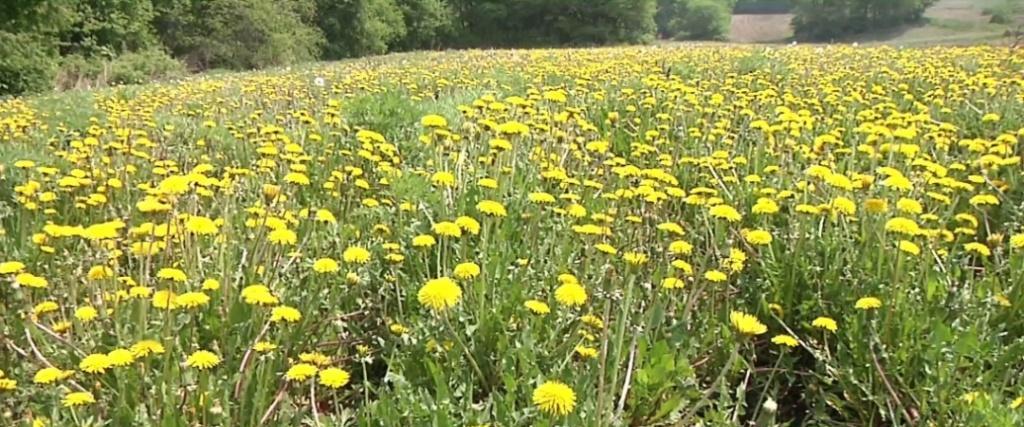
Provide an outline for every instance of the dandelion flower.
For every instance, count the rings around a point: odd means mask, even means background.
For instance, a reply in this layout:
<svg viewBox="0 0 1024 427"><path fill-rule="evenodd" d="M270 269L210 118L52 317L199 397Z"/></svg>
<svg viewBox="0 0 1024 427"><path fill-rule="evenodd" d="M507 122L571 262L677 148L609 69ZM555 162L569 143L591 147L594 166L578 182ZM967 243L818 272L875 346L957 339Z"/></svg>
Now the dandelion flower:
<svg viewBox="0 0 1024 427"><path fill-rule="evenodd" d="M712 206L709 212L712 217L725 220L729 222L737 222L742 219L742 215L734 208L728 205L722 204Z"/></svg>
<svg viewBox="0 0 1024 427"><path fill-rule="evenodd" d="M300 311L292 307L281 305L273 308L271 312L271 316L270 320L273 322L277 322L284 321L290 323L298 322L303 317Z"/></svg>
<svg viewBox="0 0 1024 427"><path fill-rule="evenodd" d="M774 336L770 341L775 344L790 347L795 347L798 345L798 341L793 337L789 335L783 334Z"/></svg>
<svg viewBox="0 0 1024 427"><path fill-rule="evenodd" d="M215 291L219 289L221 285L219 281L215 279L205 279L201 285L201 289L205 291Z"/></svg>
<svg viewBox="0 0 1024 427"><path fill-rule="evenodd" d="M136 358L143 357L153 354L163 354L165 350L164 346L159 342L152 340L142 340L132 345L130 350Z"/></svg>
<svg viewBox="0 0 1024 427"><path fill-rule="evenodd" d="M291 381L303 381L315 375L318 371L317 367L308 363L298 363L298 364L291 366L285 374L285 378Z"/></svg>
<svg viewBox="0 0 1024 427"><path fill-rule="evenodd" d="M642 253L629 251L629 252L624 253L623 258L628 264L632 265L637 266L645 264L648 260L648 256Z"/></svg>
<svg viewBox="0 0 1024 427"><path fill-rule="evenodd" d="M452 308L458 303L462 296L462 290L453 280L447 277L428 280L425 285L421 287L418 293L418 302L434 311L443 311Z"/></svg>
<svg viewBox="0 0 1024 427"><path fill-rule="evenodd" d="M187 281L187 276L182 270L175 268L161 268L157 274L157 278L169 280L180 283Z"/></svg>
<svg viewBox="0 0 1024 427"><path fill-rule="evenodd" d="M445 128L448 126L447 121L444 117L437 115L431 114L425 116L421 118L421 125L428 128Z"/></svg>
<svg viewBox="0 0 1024 427"><path fill-rule="evenodd" d="M350 374L345 370L338 368L328 368L319 372L319 383L327 387L335 389L342 387L349 383L350 379Z"/></svg>
<svg viewBox="0 0 1024 427"><path fill-rule="evenodd" d="M767 327L754 316L740 311L732 311L730 314L730 321L734 328L741 333L745 335L760 335L767 332Z"/></svg>
<svg viewBox="0 0 1024 427"><path fill-rule="evenodd" d="M47 367L37 371L32 381L37 384L50 384L67 378L73 375L75 371L69 370L64 370L53 367Z"/></svg>
<svg viewBox="0 0 1024 427"><path fill-rule="evenodd" d="M270 242L280 245L295 245L297 242L297 234L293 231L286 228L279 228L270 232L267 237Z"/></svg>
<svg viewBox="0 0 1024 427"><path fill-rule="evenodd" d="M131 351L127 349L120 348L111 351L107 355L112 365L112 366L121 367L126 366L132 363L135 359L134 355Z"/></svg>
<svg viewBox="0 0 1024 427"><path fill-rule="evenodd" d="M174 299L176 307L195 308L208 304L210 300L210 297L204 293L200 292L196 292L187 292L179 295Z"/></svg>
<svg viewBox="0 0 1024 427"><path fill-rule="evenodd" d="M340 267L336 261L330 258L319 258L314 262L313 266L313 270L318 273L333 273L339 271Z"/></svg>
<svg viewBox="0 0 1024 427"><path fill-rule="evenodd" d="M370 252L366 249L359 246L351 246L346 248L342 255L343 261L352 264L366 264L370 259Z"/></svg>
<svg viewBox="0 0 1024 427"><path fill-rule="evenodd" d="M199 350L188 356L185 362L186 366L196 368L202 370L206 370L214 367L221 363L221 358L216 354L206 350Z"/></svg>
<svg viewBox="0 0 1024 427"><path fill-rule="evenodd" d="M457 238L462 236L462 230L457 224L453 222L444 221L436 223L432 226L432 231L436 234L443 237L450 237Z"/></svg>
<svg viewBox="0 0 1024 427"><path fill-rule="evenodd" d="M84 323L90 322L98 317L98 311L94 307L90 306L85 306L77 309L74 314L75 318Z"/></svg>
<svg viewBox="0 0 1024 427"><path fill-rule="evenodd" d="M22 263L17 261L9 261L0 263L0 274L10 274L19 273L23 271L26 266Z"/></svg>
<svg viewBox="0 0 1024 427"><path fill-rule="evenodd" d="M95 353L88 355L79 362L79 369L85 372L101 374L111 367L113 363L111 359L106 354L100 353Z"/></svg>
<svg viewBox="0 0 1024 427"><path fill-rule="evenodd" d="M831 332L836 332L838 328L836 321L834 319L827 317L818 317L812 321L812 326L818 328L827 330Z"/></svg>
<svg viewBox="0 0 1024 427"><path fill-rule="evenodd" d="M574 348L574 352L582 358L587 359L591 359L597 357L598 353L597 348L580 345L578 345Z"/></svg>
<svg viewBox="0 0 1024 427"><path fill-rule="evenodd" d="M914 243L906 240L902 240L898 242L898 249L903 252L916 256L920 254L920 247Z"/></svg>
<svg viewBox="0 0 1024 427"><path fill-rule="evenodd" d="M525 307L534 314L541 315L545 315L550 313L550 307L545 303L541 301L537 300L529 300L524 303Z"/></svg>
<svg viewBox="0 0 1024 427"><path fill-rule="evenodd" d="M62 401L63 407L72 407L85 405L95 403L95 397L91 392L85 391L80 392L71 392L65 395Z"/></svg>
<svg viewBox="0 0 1024 427"><path fill-rule="evenodd" d="M603 253L610 255L615 255L619 252L615 247L609 244L605 243L599 243L594 245L594 248Z"/></svg>
<svg viewBox="0 0 1024 427"><path fill-rule="evenodd" d="M45 278L28 273L20 273L15 276L14 282L19 285L31 288L44 288L48 286L48 282Z"/></svg>
<svg viewBox="0 0 1024 427"><path fill-rule="evenodd" d="M964 244L964 249L968 252L972 252L977 254L983 257L987 257L991 255L991 251L985 244L977 242L972 242Z"/></svg>
<svg viewBox="0 0 1024 427"><path fill-rule="evenodd" d="M507 212L504 206L500 203L495 201L489 200L483 200L476 205L477 210L484 214L491 216L498 217L507 217Z"/></svg>
<svg viewBox="0 0 1024 427"><path fill-rule="evenodd" d="M456 219L455 222L460 228L469 233L475 235L479 234L481 226L478 221L473 218L466 216L461 216Z"/></svg>
<svg viewBox="0 0 1024 427"><path fill-rule="evenodd" d="M749 243L753 245L767 245L771 243L773 239L771 233L767 231L763 230L752 230L745 235L745 240Z"/></svg>
<svg viewBox="0 0 1024 427"><path fill-rule="evenodd" d="M472 262L459 263L461 264L456 265L453 271L453 275L457 278L462 279L471 279L477 277L481 271L480 266Z"/></svg>
<svg viewBox="0 0 1024 427"><path fill-rule="evenodd" d="M864 297L859 299L855 303L855 308L862 310L868 310L880 308L882 304L881 300L875 297Z"/></svg>
<svg viewBox="0 0 1024 427"><path fill-rule="evenodd" d="M1015 249L1019 249L1024 248L1024 233L1019 233L1011 236L1010 241L1010 246Z"/></svg>
<svg viewBox="0 0 1024 427"><path fill-rule="evenodd" d="M532 401L541 411L547 414L555 416L564 416L570 413L574 410L576 403L576 396L573 390L569 386L557 381L547 381L535 389L532 395Z"/></svg>
<svg viewBox="0 0 1024 427"><path fill-rule="evenodd" d="M724 273L718 270L712 270L705 272L704 277L708 281L717 283L719 282L723 282L728 279L728 276Z"/></svg>
<svg viewBox="0 0 1024 427"><path fill-rule="evenodd" d="M436 243L436 239L432 235L425 234L416 236L412 240L412 247L428 248L434 246Z"/></svg>
<svg viewBox="0 0 1024 427"><path fill-rule="evenodd" d="M583 305L587 299L587 293L584 287L577 283L570 282L560 285L555 291L555 299L561 304L574 307Z"/></svg>
<svg viewBox="0 0 1024 427"><path fill-rule="evenodd" d="M665 289L682 289L686 283L682 280L677 278L671 277L663 279L661 283L661 287Z"/></svg>

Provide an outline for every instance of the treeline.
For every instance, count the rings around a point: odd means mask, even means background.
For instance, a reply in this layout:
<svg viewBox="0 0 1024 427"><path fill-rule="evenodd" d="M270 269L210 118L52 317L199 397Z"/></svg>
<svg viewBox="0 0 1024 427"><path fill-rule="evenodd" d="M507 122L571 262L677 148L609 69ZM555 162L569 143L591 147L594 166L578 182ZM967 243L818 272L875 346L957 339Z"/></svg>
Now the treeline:
<svg viewBox="0 0 1024 427"><path fill-rule="evenodd" d="M839 37L891 27L921 19L925 9L937 0L793 0L794 7L793 12L795 16L792 23L795 35L799 39L819 41L829 41Z"/></svg>
<svg viewBox="0 0 1024 427"><path fill-rule="evenodd" d="M328 60L406 50L478 47L521 47L642 43L658 38L720 40L727 36L733 9L776 11L791 6L795 14L794 25L797 38L822 40L917 19L932 0L738 0L671 0L4 0L0 12L0 95L79 87L138 82L208 69L253 69L320 59Z"/></svg>
<svg viewBox="0 0 1024 427"><path fill-rule="evenodd" d="M336 59L407 50L478 47L518 47L644 43L657 37L719 39L727 34L732 0L230 0L5 0L0 12L0 95L66 88L140 82L190 71L214 69L252 69L320 59Z"/></svg>

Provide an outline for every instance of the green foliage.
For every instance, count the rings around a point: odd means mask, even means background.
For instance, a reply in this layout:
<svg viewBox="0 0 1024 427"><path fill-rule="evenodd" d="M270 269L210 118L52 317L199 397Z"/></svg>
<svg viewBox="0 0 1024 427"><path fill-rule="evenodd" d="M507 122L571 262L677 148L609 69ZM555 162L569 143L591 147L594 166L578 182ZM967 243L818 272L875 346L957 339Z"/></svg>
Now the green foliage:
<svg viewBox="0 0 1024 427"><path fill-rule="evenodd" d="M311 9L309 4L280 0L157 0L156 30L162 41L174 55L184 59L191 67L200 69L215 68L249 69L280 65L312 60L318 57L323 39L319 31L305 22Z"/></svg>
<svg viewBox="0 0 1024 427"><path fill-rule="evenodd" d="M137 52L129 52L112 59L107 59L100 57L91 57L75 54L62 58L60 68L56 78L55 87L62 90L73 89L84 89L123 84L137 84L180 76L185 73L185 65L160 49L148 49Z"/></svg>
<svg viewBox="0 0 1024 427"><path fill-rule="evenodd" d="M124 0L82 0L75 4L72 26L60 36L66 51L82 53L88 56L97 55L112 57L118 54L152 47L157 42L150 23L154 17L152 1Z"/></svg>
<svg viewBox="0 0 1024 427"><path fill-rule="evenodd" d="M645 42L650 39L655 30L654 17L657 5L655 0L603 0L599 1L577 0L458 0L453 3L462 21L462 31L455 43L461 46L530 46L553 45L583 45Z"/></svg>
<svg viewBox="0 0 1024 427"><path fill-rule="evenodd" d="M29 34L14 34L0 31L0 95L16 95L26 93L43 91L49 89L56 69L57 55L56 51L50 43L42 37Z"/></svg>
<svg viewBox="0 0 1024 427"><path fill-rule="evenodd" d="M682 34L688 39L710 40L715 39L724 39L729 31L731 19L731 12L729 6L720 0L692 0L688 6L685 13L680 18Z"/></svg>
<svg viewBox="0 0 1024 427"><path fill-rule="evenodd" d="M1013 22L1015 16L1024 11L1024 5L1021 4L1019 0L1003 0L1003 1L983 9L983 14L990 17L989 22L995 24L1008 24Z"/></svg>
<svg viewBox="0 0 1024 427"><path fill-rule="evenodd" d="M127 53L115 59L110 65L110 82L114 84L140 84L148 81L176 77L184 74L185 68L181 62L173 58L163 51L155 48L143 51Z"/></svg>
<svg viewBox="0 0 1024 427"><path fill-rule="evenodd" d="M721 40L727 36L730 28L732 8L734 4L734 0L659 0L658 9L655 19L659 35L664 38L700 40Z"/></svg>
<svg viewBox="0 0 1024 427"><path fill-rule="evenodd" d="M796 38L814 40L829 40L846 35L860 33L870 30L891 27L920 19L925 9L932 4L935 0L888 0L884 1L870 0L795 0L793 25Z"/></svg>
<svg viewBox="0 0 1024 427"><path fill-rule="evenodd" d="M397 4L403 16L406 33L394 46L400 50L431 49L439 47L446 43L455 30L456 16L450 5L445 0L398 0Z"/></svg>
<svg viewBox="0 0 1024 427"><path fill-rule="evenodd" d="M791 11L793 4L793 0L738 0L735 5L733 12L739 14L770 14L787 13Z"/></svg>
<svg viewBox="0 0 1024 427"><path fill-rule="evenodd" d="M326 38L324 58L331 59L386 53L391 44L403 37L406 33L405 21L401 10L395 0L317 0L317 24Z"/></svg>

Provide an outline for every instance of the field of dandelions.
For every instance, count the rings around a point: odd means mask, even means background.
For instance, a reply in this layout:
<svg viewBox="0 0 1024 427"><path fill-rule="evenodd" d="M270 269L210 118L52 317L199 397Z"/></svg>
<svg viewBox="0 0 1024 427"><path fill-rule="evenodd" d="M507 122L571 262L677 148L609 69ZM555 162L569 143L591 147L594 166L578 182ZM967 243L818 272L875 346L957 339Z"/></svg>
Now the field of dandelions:
<svg viewBox="0 0 1024 427"><path fill-rule="evenodd" d="M199 76L184 81L0 101L0 426L896 426L1011 426L1024 424L1024 219L1020 137L1024 137L1024 55L1004 48L688 47L420 53L256 73Z"/></svg>

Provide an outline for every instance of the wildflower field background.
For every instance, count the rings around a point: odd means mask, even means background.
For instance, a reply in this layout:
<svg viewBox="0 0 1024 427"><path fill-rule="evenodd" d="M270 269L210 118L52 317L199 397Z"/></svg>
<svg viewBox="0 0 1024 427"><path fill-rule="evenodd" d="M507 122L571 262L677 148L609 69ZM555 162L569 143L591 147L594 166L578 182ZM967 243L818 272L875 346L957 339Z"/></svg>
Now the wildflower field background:
<svg viewBox="0 0 1024 427"><path fill-rule="evenodd" d="M998 47L897 48L672 46L573 50L514 50L408 54L253 73L209 75L168 83L0 100L0 300L0 425L65 426L617 426L848 425L1009 426L1024 423L1020 371L1024 364L1024 227L1020 136L1024 136L1024 56Z"/></svg>

